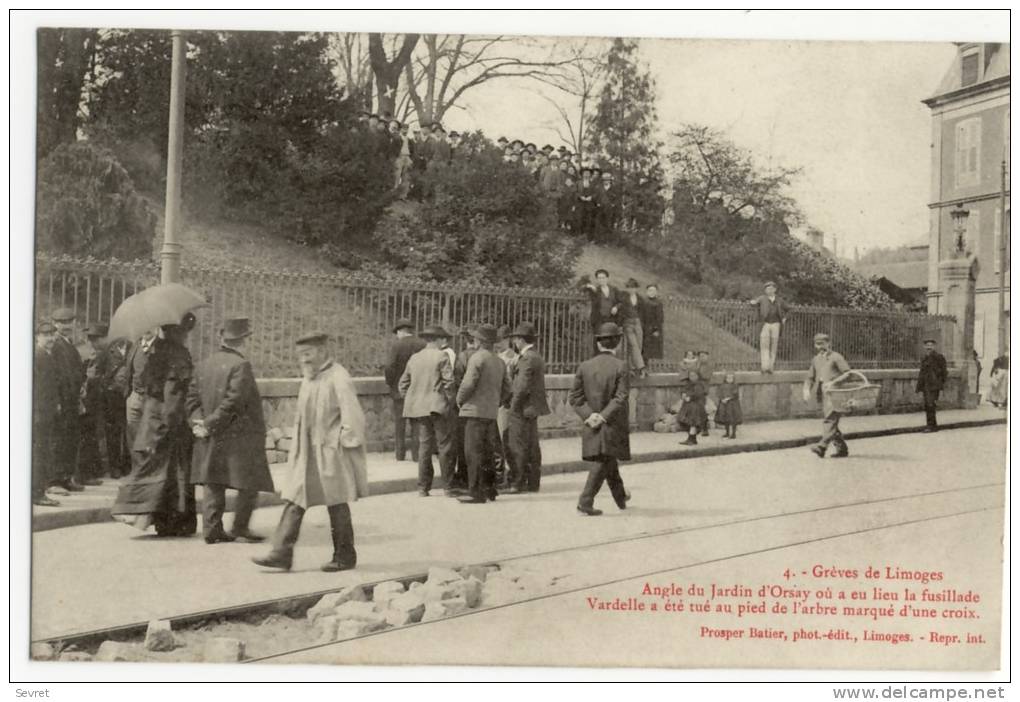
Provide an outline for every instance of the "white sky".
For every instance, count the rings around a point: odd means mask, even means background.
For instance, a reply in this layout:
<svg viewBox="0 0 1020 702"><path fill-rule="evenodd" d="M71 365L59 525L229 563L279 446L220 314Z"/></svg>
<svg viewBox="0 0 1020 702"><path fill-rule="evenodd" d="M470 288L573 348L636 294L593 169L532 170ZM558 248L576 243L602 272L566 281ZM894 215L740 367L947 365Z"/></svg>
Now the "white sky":
<svg viewBox="0 0 1020 702"><path fill-rule="evenodd" d="M641 52L657 82L659 123L664 132L682 122L698 122L725 130L738 144L752 150L758 157L805 169L792 190L811 224L838 238L840 255L852 256L854 247L896 246L926 238L931 124L929 109L919 101L931 95L956 53L952 43L805 42L642 39ZM479 87L465 94L464 111L449 112L445 122L451 128L480 128L494 138L502 134L539 143L561 143L555 132L559 118L553 107L536 93L533 83L503 81Z"/></svg>

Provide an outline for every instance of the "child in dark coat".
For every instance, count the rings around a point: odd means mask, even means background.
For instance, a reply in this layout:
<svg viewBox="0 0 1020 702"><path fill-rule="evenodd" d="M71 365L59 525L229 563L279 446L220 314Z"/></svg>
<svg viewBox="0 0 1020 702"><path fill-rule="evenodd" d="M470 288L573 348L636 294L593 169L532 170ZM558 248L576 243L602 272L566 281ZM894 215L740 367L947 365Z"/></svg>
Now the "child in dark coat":
<svg viewBox="0 0 1020 702"><path fill-rule="evenodd" d="M736 439L737 425L742 424L742 410L739 395L739 388L735 382L735 376L731 371L724 375L724 381L719 388L719 402L715 417L716 424L724 426L726 430L724 438Z"/></svg>
<svg viewBox="0 0 1020 702"><path fill-rule="evenodd" d="M680 445L697 445L697 436L708 423L708 418L705 408L707 389L696 370L690 369L689 374L689 379L683 392L684 402L677 416L677 423L688 435L687 440Z"/></svg>

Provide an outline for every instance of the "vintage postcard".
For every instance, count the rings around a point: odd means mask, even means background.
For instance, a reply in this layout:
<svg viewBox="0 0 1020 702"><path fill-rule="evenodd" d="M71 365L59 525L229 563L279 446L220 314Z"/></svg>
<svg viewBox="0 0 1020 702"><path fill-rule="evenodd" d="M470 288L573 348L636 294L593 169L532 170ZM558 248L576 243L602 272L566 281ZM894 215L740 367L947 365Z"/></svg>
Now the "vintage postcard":
<svg viewBox="0 0 1020 702"><path fill-rule="evenodd" d="M28 639L15 641L43 677L151 669L140 665L217 663L836 671L1003 675L1010 312L1010 46L1008 36L910 41L726 39L678 31L557 36L544 22L525 32L404 31L363 31L336 15L251 24L117 22L87 23L50 15L31 25L35 85L33 250L23 259L32 276L31 332L14 336L31 358L31 449L17 502L31 495L30 604Z"/></svg>

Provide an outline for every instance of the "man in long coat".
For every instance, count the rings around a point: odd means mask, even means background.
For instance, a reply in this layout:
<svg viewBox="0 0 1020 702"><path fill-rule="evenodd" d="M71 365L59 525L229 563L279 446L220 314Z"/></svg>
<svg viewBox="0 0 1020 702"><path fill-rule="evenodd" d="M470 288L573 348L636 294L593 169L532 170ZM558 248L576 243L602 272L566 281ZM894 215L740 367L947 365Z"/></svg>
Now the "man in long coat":
<svg viewBox="0 0 1020 702"><path fill-rule="evenodd" d="M947 378L947 365L945 357L936 350L936 342L934 338L924 340L925 354L921 361L916 387L916 391L923 394L926 417L926 427L924 432L928 433L938 431L936 412L938 398Z"/></svg>
<svg viewBox="0 0 1020 702"><path fill-rule="evenodd" d="M464 447L467 460L467 484L468 496L461 498L461 502L477 504L496 499L495 472L496 458L501 449L497 420L499 406L510 396L510 385L505 364L493 350L497 334L496 328L489 324L482 324L471 331L479 347L470 355L463 378L458 387L457 402L464 425Z"/></svg>
<svg viewBox="0 0 1020 702"><path fill-rule="evenodd" d="M522 322L512 332L511 339L519 354L512 382L508 435L509 450L512 455L511 466L510 493L539 492L540 486L542 461L537 423L538 417L550 414L544 382L545 369L544 360L535 348L537 333L534 325L529 322Z"/></svg>
<svg viewBox="0 0 1020 702"><path fill-rule="evenodd" d="M389 348L387 360L384 369L384 377L391 395L396 460L403 461L407 452L407 445L405 428L409 423L411 430L410 452L412 460L417 463L418 459L418 451L417 428L414 420L408 420L404 415L404 401L399 392L399 381L411 356L426 346L425 342L413 333L414 326L410 319L399 319L393 329L395 340Z"/></svg>
<svg viewBox="0 0 1020 702"><path fill-rule="evenodd" d="M614 355L620 343L622 332L616 324L609 322L602 325L596 333L599 354L579 365L569 397L569 402L584 423L582 431L582 459L596 463L590 470L585 486L580 496L577 508L580 513L589 516L601 515L602 511L594 508L594 499L604 482L608 482L614 500L620 509L625 509L630 497L619 474L619 460L630 460L628 389L628 365Z"/></svg>
<svg viewBox="0 0 1020 702"><path fill-rule="evenodd" d="M420 496L427 497L431 489L434 473L432 454L438 452L443 485L448 496L454 496L452 482L456 459L455 429L456 425L453 367L450 356L442 347L449 335L441 326L431 325L419 333L427 344L425 348L411 356L399 383L399 391L404 400L404 416L417 422L419 440L418 487Z"/></svg>
<svg viewBox="0 0 1020 702"><path fill-rule="evenodd" d="M71 308L60 308L53 312L52 317L57 333L52 352L59 380L60 406L53 450L54 468L53 483L59 489L76 492L84 489L76 477L81 420L81 394L85 377L85 369L74 342L76 314Z"/></svg>
<svg viewBox="0 0 1020 702"><path fill-rule="evenodd" d="M81 392L81 403L83 411L78 418L80 426L77 475L82 486L95 486L103 484L99 477L104 473L104 461L101 444L108 446L112 438L106 437L105 426L106 415L104 384L109 372L111 357L103 341L108 329L107 325L95 323L86 328L87 345L78 349L85 371L85 378Z"/></svg>
<svg viewBox="0 0 1020 702"><path fill-rule="evenodd" d="M327 573L353 569L357 561L352 520L349 503L368 495L365 419L352 378L344 367L332 359L328 347L329 336L315 331L298 339L296 343L303 376L297 402L294 443L289 455L288 478L281 492L285 505L280 521L272 539L272 550L266 557L252 559L257 565L290 570L294 549L306 509L324 504L328 510L333 546L333 558L320 568Z"/></svg>
<svg viewBox="0 0 1020 702"><path fill-rule="evenodd" d="M259 543L264 538L249 530L250 517L256 505L258 492L273 492L274 488L264 449L266 430L259 393L251 365L242 354L247 337L251 334L248 318L227 319L220 333L221 347L198 366L189 388L188 409L195 440L192 453L191 482L203 485L203 534L207 544L240 540ZM226 505L226 488L238 490L232 528L229 533L224 530L222 520Z"/></svg>
<svg viewBox="0 0 1020 702"><path fill-rule="evenodd" d="M56 440L55 433L60 412L59 380L53 350L56 337L56 327L46 320L37 326L33 368L32 443L32 501L34 505L54 507L59 506L59 502L45 494L53 469L53 448Z"/></svg>
<svg viewBox="0 0 1020 702"><path fill-rule="evenodd" d="M664 358L663 328L664 324L664 311L662 302L658 297L658 285L651 284L646 287L645 304L641 307L642 339L642 352L647 364L648 360Z"/></svg>

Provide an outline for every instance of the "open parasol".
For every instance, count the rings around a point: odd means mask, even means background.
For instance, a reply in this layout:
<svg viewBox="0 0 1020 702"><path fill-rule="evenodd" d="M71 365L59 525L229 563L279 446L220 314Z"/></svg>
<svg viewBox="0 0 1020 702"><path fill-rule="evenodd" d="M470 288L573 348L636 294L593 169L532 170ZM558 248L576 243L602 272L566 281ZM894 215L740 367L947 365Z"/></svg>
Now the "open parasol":
<svg viewBox="0 0 1020 702"><path fill-rule="evenodd" d="M139 338L147 331L163 325L178 324L187 313L195 309L208 306L204 297L195 291L179 283L169 283L150 287L127 298L117 309L112 317L107 338L111 340L122 338L133 340Z"/></svg>

